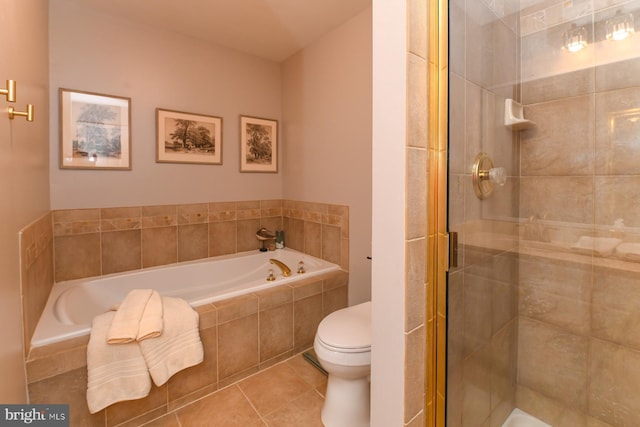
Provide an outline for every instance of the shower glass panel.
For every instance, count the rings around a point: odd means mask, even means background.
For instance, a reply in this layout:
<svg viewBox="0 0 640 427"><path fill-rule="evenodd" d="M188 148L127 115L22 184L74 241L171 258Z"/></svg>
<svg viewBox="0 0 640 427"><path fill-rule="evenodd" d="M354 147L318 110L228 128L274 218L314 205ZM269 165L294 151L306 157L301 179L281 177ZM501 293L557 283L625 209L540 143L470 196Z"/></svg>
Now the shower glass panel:
<svg viewBox="0 0 640 427"><path fill-rule="evenodd" d="M448 230L458 233L458 266L449 270L447 280L447 427L500 427L515 409L553 426L584 427L640 426L640 33L640 0L449 0L449 99ZM483 152L496 166L505 168L507 179L503 186L495 184L491 195L480 200L474 191L472 172L475 158Z"/></svg>

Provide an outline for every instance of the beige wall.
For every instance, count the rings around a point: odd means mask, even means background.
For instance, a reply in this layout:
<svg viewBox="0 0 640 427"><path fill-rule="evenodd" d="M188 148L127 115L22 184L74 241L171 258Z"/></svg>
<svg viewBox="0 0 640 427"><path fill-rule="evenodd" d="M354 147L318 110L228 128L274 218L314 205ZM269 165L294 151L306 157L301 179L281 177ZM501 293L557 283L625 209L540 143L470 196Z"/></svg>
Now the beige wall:
<svg viewBox="0 0 640 427"><path fill-rule="evenodd" d="M408 3L394 0L373 0L373 124L373 139L372 256L372 328L371 415L372 427L402 426L404 422L404 373L405 353L405 292L404 285L406 278L406 212L407 146L407 33Z"/></svg>
<svg viewBox="0 0 640 427"><path fill-rule="evenodd" d="M48 123L48 45L47 2L43 0L31 0L25 1L1 0L0 5L0 16L3 22L2 53L0 60L0 72L3 84L5 79L17 80L17 101L13 107L18 111L24 111L27 103L35 104L35 122L29 123L21 117L10 122L6 114L7 103L1 97L0 138L0 223L0 322L3 326L0 335L0 361L0 403L26 403L26 392L22 343L22 332L18 233L20 229L47 211L49 206L47 129Z"/></svg>
<svg viewBox="0 0 640 427"><path fill-rule="evenodd" d="M350 269L352 286L349 301L353 304L370 300L371 261L367 259L371 252L371 20L370 8L287 60L282 64L283 98L283 138L288 142L284 151L283 196L289 199L349 205L352 220L350 226L351 255Z"/></svg>
<svg viewBox="0 0 640 427"><path fill-rule="evenodd" d="M281 198L283 174L239 173L239 114L250 115L281 120L281 80L279 64L211 45L173 33L95 12L79 3L62 0L50 3L50 47L51 51L50 92L51 124L50 129L51 209L124 206ZM58 91L59 87L130 97L132 118L132 171L84 171L59 169L58 130ZM223 117L223 162L222 166L156 163L156 108L161 108ZM286 140L281 139L282 151L286 152ZM287 168L280 159L280 171Z"/></svg>

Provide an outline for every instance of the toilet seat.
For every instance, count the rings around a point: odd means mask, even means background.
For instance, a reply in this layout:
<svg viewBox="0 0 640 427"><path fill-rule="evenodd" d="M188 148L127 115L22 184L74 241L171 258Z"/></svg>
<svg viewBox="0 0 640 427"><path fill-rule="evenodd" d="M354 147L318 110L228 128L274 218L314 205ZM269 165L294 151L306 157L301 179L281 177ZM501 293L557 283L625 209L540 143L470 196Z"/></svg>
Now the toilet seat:
<svg viewBox="0 0 640 427"><path fill-rule="evenodd" d="M328 350L336 352L347 353L361 353L370 352L371 348L371 301L338 310L330 314L321 321L318 327L316 337L320 344Z"/></svg>

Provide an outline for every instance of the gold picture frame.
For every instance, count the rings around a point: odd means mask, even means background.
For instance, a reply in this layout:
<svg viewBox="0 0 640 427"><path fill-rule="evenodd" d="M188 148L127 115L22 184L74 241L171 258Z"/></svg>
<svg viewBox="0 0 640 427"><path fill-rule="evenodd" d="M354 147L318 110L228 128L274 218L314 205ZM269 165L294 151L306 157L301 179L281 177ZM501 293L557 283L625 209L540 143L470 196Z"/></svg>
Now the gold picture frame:
<svg viewBox="0 0 640 427"><path fill-rule="evenodd" d="M131 170L131 98L60 88L59 95L60 169L127 170Z"/></svg>
<svg viewBox="0 0 640 427"><path fill-rule="evenodd" d="M247 116L240 116L240 172L278 173L278 120Z"/></svg>
<svg viewBox="0 0 640 427"><path fill-rule="evenodd" d="M222 165L222 118L220 117L169 110L158 108L156 112L157 132L157 153L156 162L161 163L184 163Z"/></svg>

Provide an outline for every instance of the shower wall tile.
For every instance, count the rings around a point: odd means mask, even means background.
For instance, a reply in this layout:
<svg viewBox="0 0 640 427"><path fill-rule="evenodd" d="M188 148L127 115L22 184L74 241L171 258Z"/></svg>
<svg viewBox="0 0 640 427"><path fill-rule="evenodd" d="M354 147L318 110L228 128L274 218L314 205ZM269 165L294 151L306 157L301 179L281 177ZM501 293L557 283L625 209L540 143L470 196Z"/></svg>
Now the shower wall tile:
<svg viewBox="0 0 640 427"><path fill-rule="evenodd" d="M601 93L596 94L596 175L612 175L635 174L639 173L637 166L640 162L640 113L637 109L640 105L640 87L635 87Z"/></svg>
<svg viewBox="0 0 640 427"><path fill-rule="evenodd" d="M491 346L491 358L492 362L491 369L491 408L493 412L502 405L507 409L497 418L501 419L501 426L515 404L516 380L517 371L516 366L517 345L516 344L517 322L514 318L492 337Z"/></svg>
<svg viewBox="0 0 640 427"><path fill-rule="evenodd" d="M540 322L522 317L519 320L518 343L518 376L519 384L537 390L543 390L547 396L583 412L587 411L587 387L589 338L573 334L565 330Z"/></svg>
<svg viewBox="0 0 640 427"><path fill-rule="evenodd" d="M413 54L417 55L424 59L427 59L427 42L428 38L427 29L427 15L428 13L426 0L410 0L408 3L409 13L409 35L408 39L409 43L409 51Z"/></svg>
<svg viewBox="0 0 640 427"><path fill-rule="evenodd" d="M592 336L640 351L640 329L636 326L640 324L640 312L638 308L640 304L640 286L638 286L638 273L595 266L594 273L593 296L592 300L593 308L591 320Z"/></svg>
<svg viewBox="0 0 640 427"><path fill-rule="evenodd" d="M539 176L533 177L527 177L523 176L520 180L520 218L526 218L535 215L548 220L587 224L594 224L594 210L601 201L595 202L593 178L589 177L562 176L552 177Z"/></svg>
<svg viewBox="0 0 640 427"><path fill-rule="evenodd" d="M591 347L590 376L591 380L589 396L589 405L590 415L615 426L625 426L640 425L640 414L637 410L638 398L640 394L640 352L623 347L604 341L592 339Z"/></svg>
<svg viewBox="0 0 640 427"><path fill-rule="evenodd" d="M495 64L496 48L494 42L494 25L495 17L492 12L482 1L466 2L467 11L466 20L466 35L465 46L474 46L474 49L466 49L466 78L478 85L485 88L493 87L495 80L494 70Z"/></svg>
<svg viewBox="0 0 640 427"><path fill-rule="evenodd" d="M465 77L466 73L466 51L465 47L466 33L466 5L464 0L451 0L449 4L449 67L452 72L460 76Z"/></svg>
<svg viewBox="0 0 640 427"><path fill-rule="evenodd" d="M462 427L484 427L484 421L488 419L491 413L491 379L492 375L491 364L491 350L490 346L485 346L481 350L476 352L464 361L463 372L463 406Z"/></svg>
<svg viewBox="0 0 640 427"><path fill-rule="evenodd" d="M628 88L640 85L640 58L633 58L625 61L612 63L597 67L595 71L596 80L596 91L601 92L618 89Z"/></svg>
<svg viewBox="0 0 640 427"><path fill-rule="evenodd" d="M527 106L540 103L559 100L592 94L594 90L595 73L592 67L587 69L581 70L523 82L522 85L522 103ZM526 107L524 113L525 117L529 118L529 107Z"/></svg>
<svg viewBox="0 0 640 427"><path fill-rule="evenodd" d="M560 260L551 260L547 258L528 256L521 256L519 270L521 276L519 291L519 315L557 326L579 335L588 336L590 332L591 298L592 268L588 263L584 265L564 262Z"/></svg>
<svg viewBox="0 0 640 427"><path fill-rule="evenodd" d="M625 227L640 227L640 210L637 208L640 195L640 175L628 176L595 177L595 223L605 225L613 225L615 220L619 218L623 218Z"/></svg>
<svg viewBox="0 0 640 427"><path fill-rule="evenodd" d="M554 399L541 394L522 385L518 385L517 390L517 407L528 413L533 414L539 419L555 427L612 427L612 426L597 419L566 406Z"/></svg>
<svg viewBox="0 0 640 427"><path fill-rule="evenodd" d="M406 232L406 238L410 239L424 237L427 233L427 224L425 212L427 207L427 174L425 173L427 166L427 150L415 148L408 148L407 153L407 186L406 191L407 195Z"/></svg>
<svg viewBox="0 0 640 427"><path fill-rule="evenodd" d="M526 109L527 118L538 124L535 128L521 132L522 176L540 175L548 176L553 175L593 175L594 169L595 142L593 120L595 104L593 96L583 96L538 104L530 106Z"/></svg>
<svg viewBox="0 0 640 427"><path fill-rule="evenodd" d="M450 126L448 135L449 141L449 147L448 151L449 157L449 174L460 174L469 173L469 167L465 164L466 108L466 84L464 78L453 72L449 72L449 123L455 123L455 126Z"/></svg>
<svg viewBox="0 0 640 427"><path fill-rule="evenodd" d="M425 325L421 326L405 334L405 346L406 350L405 357L405 376L404 392L405 396L404 415L404 420L411 420L423 410L425 398L425 363L426 351L425 347L426 339Z"/></svg>

